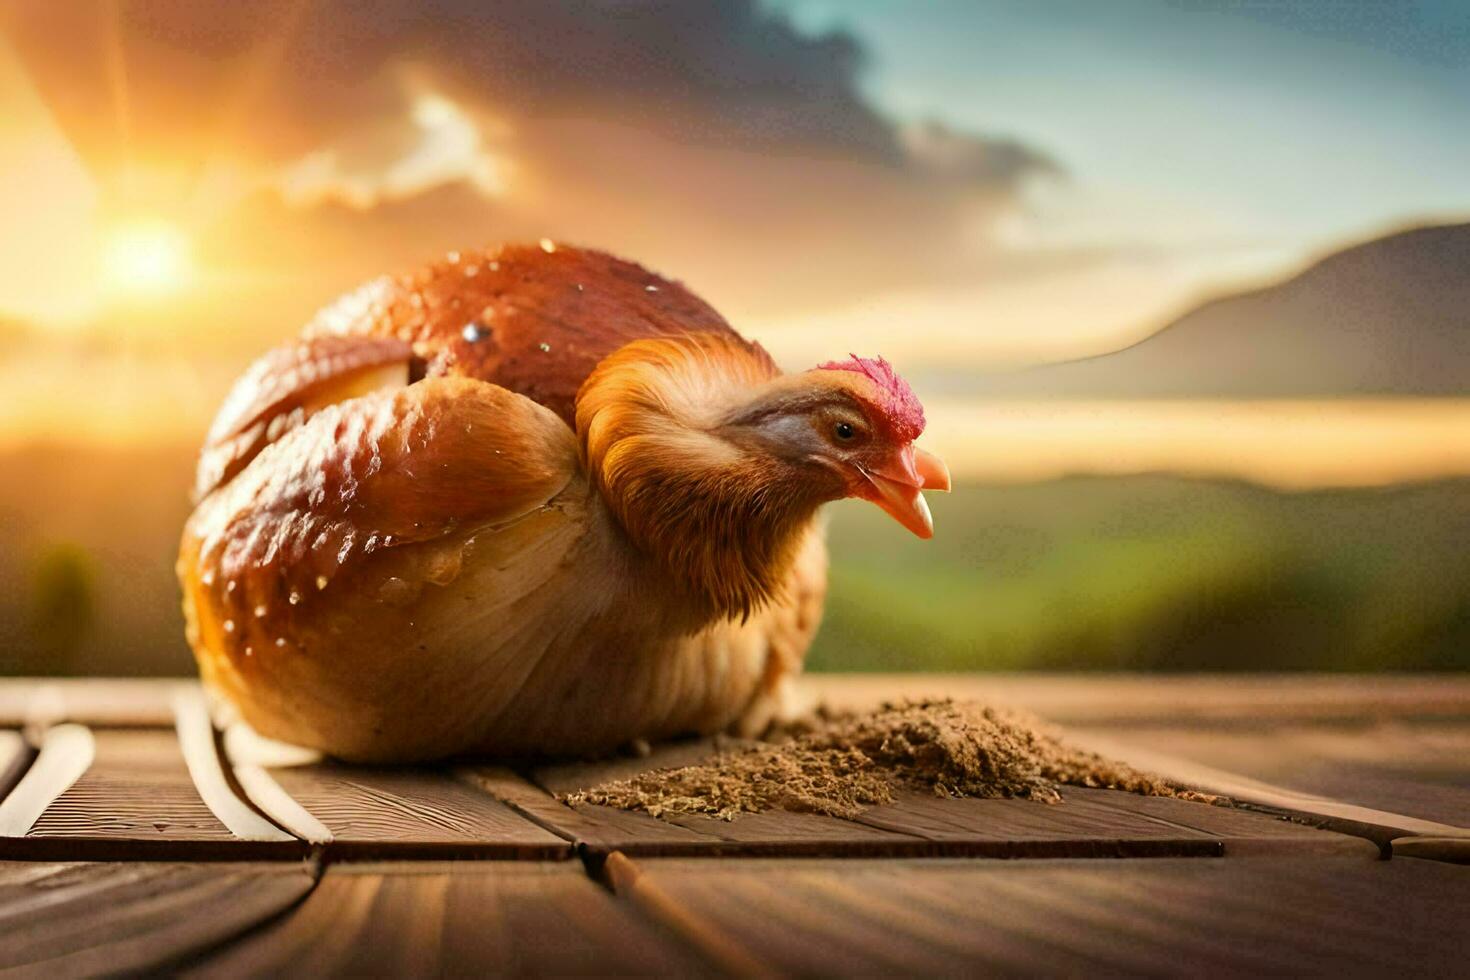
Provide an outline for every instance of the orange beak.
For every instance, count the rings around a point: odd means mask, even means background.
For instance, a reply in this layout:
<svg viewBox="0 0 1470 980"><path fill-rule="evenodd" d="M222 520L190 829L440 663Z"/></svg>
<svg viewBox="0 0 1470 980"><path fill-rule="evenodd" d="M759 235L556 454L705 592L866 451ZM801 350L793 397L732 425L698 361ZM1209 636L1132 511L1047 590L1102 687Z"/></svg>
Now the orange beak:
<svg viewBox="0 0 1470 980"><path fill-rule="evenodd" d="M948 468L940 458L910 444L897 453L880 468L861 470L876 492L874 502L902 525L920 538L929 539L934 535L932 515L921 490L950 491L951 483Z"/></svg>

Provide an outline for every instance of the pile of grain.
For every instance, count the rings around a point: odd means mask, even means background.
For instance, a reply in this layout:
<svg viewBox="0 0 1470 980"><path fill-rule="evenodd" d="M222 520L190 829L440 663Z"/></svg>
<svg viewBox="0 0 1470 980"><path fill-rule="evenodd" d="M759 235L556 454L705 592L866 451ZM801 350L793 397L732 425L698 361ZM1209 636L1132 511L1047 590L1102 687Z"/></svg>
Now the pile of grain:
<svg viewBox="0 0 1470 980"><path fill-rule="evenodd" d="M1060 785L1114 788L1148 795L1189 795L1157 779L1066 745L1025 717L974 704L937 700L886 705L874 713L825 719L773 743L753 744L722 752L703 764L652 771L568 795L565 802L601 804L653 814L707 813L729 820L742 813L778 809L851 818L869 806L892 802L899 791L916 790L951 797L1013 797L1058 803Z"/></svg>

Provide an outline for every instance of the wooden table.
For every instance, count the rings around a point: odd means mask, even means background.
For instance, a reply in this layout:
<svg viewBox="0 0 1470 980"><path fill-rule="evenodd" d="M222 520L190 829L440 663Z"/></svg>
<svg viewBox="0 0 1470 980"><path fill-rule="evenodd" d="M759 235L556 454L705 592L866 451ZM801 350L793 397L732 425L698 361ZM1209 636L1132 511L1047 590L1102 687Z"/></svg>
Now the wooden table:
<svg viewBox="0 0 1470 980"><path fill-rule="evenodd" d="M197 687L179 682L0 681L0 974L64 976L159 971L206 974L732 973L1137 972L1464 973L1470 950L1470 678L950 676L812 677L811 688L832 703L857 706L905 696L953 696L1026 707L1119 757L1240 801L1231 808L1097 790L1067 790L1063 804L909 796L850 820L788 813L755 814L730 822L686 815L668 821L600 807L567 808L554 795L652 766L690 762L712 751L704 741L659 747L650 758L540 767L351 768L282 753L237 731L215 732Z"/></svg>

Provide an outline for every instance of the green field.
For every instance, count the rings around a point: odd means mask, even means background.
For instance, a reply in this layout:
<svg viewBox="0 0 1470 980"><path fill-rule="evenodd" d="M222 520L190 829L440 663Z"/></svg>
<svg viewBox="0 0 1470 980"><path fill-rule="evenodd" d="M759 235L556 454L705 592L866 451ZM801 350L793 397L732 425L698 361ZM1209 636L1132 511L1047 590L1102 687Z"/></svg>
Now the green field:
<svg viewBox="0 0 1470 980"><path fill-rule="evenodd" d="M833 509L829 535L834 567L826 622L809 662L813 670L1102 669L1165 670L1377 670L1470 668L1470 483L1450 482L1416 487L1284 494L1249 486L1157 477L1083 478L1009 487L961 487L953 495L932 497L937 536L928 542L910 538L872 507L847 502Z"/></svg>
<svg viewBox="0 0 1470 980"><path fill-rule="evenodd" d="M920 542L868 503L846 502L831 509L832 580L827 618L809 662L817 670L1096 669L1193 670L1470 668L1470 481L1402 488L1282 494L1251 486L1160 477L1081 478L1006 487L962 487L951 495L931 495L937 536ZM173 562L194 453L178 448L144 453L38 449L0 457L0 673L163 675L193 670L183 637Z"/></svg>

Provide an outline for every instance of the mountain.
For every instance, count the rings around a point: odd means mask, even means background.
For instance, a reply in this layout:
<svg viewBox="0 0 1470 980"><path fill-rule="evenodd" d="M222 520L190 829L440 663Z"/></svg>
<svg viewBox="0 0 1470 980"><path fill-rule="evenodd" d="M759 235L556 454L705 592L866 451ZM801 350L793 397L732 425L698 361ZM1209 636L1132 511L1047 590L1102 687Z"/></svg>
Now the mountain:
<svg viewBox="0 0 1470 980"><path fill-rule="evenodd" d="M1251 398L1392 395L1470 395L1470 223L1417 228L1359 244L1331 254L1285 282L1205 303L1141 342L1115 353L986 378L979 390L984 395L1093 398L1162 398L1185 397Z"/></svg>

